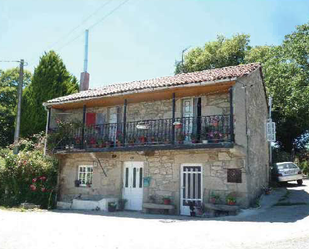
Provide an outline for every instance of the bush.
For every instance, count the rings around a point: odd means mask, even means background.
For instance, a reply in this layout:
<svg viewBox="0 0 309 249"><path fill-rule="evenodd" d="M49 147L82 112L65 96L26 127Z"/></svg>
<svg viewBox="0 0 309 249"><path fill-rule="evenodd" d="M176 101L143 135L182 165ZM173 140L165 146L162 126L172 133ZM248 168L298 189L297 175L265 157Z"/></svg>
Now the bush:
<svg viewBox="0 0 309 249"><path fill-rule="evenodd" d="M49 156L43 156L43 141L41 136L37 136L32 139L22 140L19 144L20 151L16 156L13 152L13 147L0 150L0 157L3 157L0 161L0 205L9 206L9 207L16 206L24 202L33 203L42 207L40 208L53 208L55 204L55 200L57 179L57 172L58 164L56 160Z"/></svg>
<svg viewBox="0 0 309 249"><path fill-rule="evenodd" d="M303 161L299 163L300 168L301 168L303 173L307 175L309 174L309 161Z"/></svg>

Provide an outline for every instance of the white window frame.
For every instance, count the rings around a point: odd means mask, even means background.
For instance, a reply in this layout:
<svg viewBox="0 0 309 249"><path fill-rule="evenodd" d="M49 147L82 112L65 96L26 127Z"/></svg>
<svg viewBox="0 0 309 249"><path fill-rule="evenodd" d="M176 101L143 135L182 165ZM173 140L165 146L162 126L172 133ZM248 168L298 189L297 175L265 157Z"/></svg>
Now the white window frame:
<svg viewBox="0 0 309 249"><path fill-rule="evenodd" d="M93 165L79 165L78 170L78 179L81 183L80 182L80 186L87 186L87 182L89 182L92 186L93 178ZM84 174L85 176L85 181L83 184L81 174ZM85 171L81 171L82 168L85 168ZM90 178L90 182L89 180Z"/></svg>

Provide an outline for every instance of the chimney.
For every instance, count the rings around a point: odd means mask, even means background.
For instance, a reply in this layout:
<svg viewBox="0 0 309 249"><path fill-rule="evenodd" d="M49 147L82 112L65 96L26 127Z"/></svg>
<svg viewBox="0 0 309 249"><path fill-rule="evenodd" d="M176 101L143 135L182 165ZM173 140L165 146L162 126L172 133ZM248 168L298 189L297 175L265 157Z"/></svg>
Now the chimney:
<svg viewBox="0 0 309 249"><path fill-rule="evenodd" d="M89 84L90 74L87 72L82 72L80 78L80 86L79 91L84 91L89 89Z"/></svg>
<svg viewBox="0 0 309 249"><path fill-rule="evenodd" d="M87 73L88 61L88 38L89 30L86 30L85 33L85 50L84 67L84 72L81 73L80 82L80 91L84 91L89 89L89 82L90 76L88 72Z"/></svg>

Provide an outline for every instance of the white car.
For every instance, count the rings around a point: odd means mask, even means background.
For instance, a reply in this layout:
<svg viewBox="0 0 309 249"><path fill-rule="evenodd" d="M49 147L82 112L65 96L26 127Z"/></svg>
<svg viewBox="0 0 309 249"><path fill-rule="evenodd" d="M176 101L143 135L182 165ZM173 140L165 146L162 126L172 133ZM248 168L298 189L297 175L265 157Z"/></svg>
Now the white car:
<svg viewBox="0 0 309 249"><path fill-rule="evenodd" d="M283 162L279 163L276 163L272 170L272 175L273 179L278 181L279 182L284 182L297 181L297 184L301 186L303 183L303 177L302 172L298 166L292 162Z"/></svg>

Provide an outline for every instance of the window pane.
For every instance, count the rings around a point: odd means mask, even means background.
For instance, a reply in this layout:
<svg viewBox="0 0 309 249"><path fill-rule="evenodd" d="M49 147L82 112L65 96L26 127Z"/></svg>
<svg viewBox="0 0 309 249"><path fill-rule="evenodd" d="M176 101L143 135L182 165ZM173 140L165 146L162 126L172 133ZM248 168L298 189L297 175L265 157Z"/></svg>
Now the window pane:
<svg viewBox="0 0 309 249"><path fill-rule="evenodd" d="M139 188L143 188L142 187L143 181L142 183L143 177L143 170L144 169L140 168L140 175L139 184Z"/></svg>
<svg viewBox="0 0 309 249"><path fill-rule="evenodd" d="M128 187L128 182L129 172L129 168L126 168L125 177L125 187Z"/></svg>
<svg viewBox="0 0 309 249"><path fill-rule="evenodd" d="M136 188L136 168L134 168L133 171L133 188Z"/></svg>

